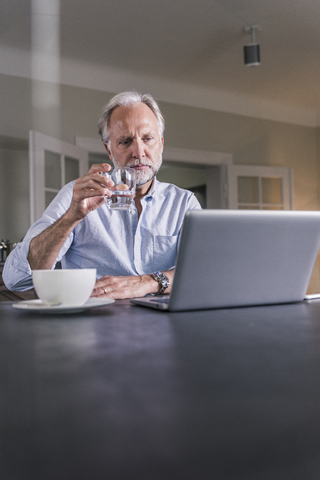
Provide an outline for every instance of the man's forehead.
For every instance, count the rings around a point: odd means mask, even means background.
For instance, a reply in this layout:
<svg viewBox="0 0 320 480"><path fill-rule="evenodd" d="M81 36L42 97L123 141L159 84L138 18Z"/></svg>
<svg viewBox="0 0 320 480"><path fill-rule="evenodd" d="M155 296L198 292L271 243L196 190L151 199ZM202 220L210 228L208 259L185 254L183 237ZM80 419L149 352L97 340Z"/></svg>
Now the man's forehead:
<svg viewBox="0 0 320 480"><path fill-rule="evenodd" d="M157 119L155 115L149 107L143 103L126 106L120 106L115 109L112 113L110 118L110 122L109 126L110 130L119 131L125 131L130 132L134 129L139 128L139 130L157 130L158 126Z"/></svg>

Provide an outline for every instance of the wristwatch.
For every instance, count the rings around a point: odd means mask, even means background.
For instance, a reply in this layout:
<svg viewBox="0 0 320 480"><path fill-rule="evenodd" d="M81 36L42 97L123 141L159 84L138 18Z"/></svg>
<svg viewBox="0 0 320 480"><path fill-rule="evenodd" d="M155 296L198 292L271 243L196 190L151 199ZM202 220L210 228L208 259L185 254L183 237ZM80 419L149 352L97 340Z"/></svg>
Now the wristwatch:
<svg viewBox="0 0 320 480"><path fill-rule="evenodd" d="M163 273L158 271L153 273L152 272L151 276L154 280L158 282L159 286L159 288L158 292L153 295L161 295L168 287L170 283L168 277Z"/></svg>

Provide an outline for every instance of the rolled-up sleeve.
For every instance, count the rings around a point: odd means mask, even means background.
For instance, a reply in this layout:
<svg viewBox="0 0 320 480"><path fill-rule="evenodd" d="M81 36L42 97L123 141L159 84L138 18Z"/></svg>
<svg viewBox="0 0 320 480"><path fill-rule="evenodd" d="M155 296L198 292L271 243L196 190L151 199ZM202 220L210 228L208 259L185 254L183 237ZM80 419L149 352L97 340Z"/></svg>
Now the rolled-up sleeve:
<svg viewBox="0 0 320 480"><path fill-rule="evenodd" d="M29 242L23 242L16 247L10 254L6 260L3 271L2 276L4 282L8 289L12 290L23 291L32 288L32 284L31 271L29 263L26 258L29 250L30 238ZM26 250L26 254L24 253Z"/></svg>
<svg viewBox="0 0 320 480"><path fill-rule="evenodd" d="M28 231L22 242L18 244L14 250L9 255L5 262L2 277L5 284L8 289L14 291L24 291L33 287L32 278L32 272L27 258L28 256L30 243L32 239L54 223L64 214L69 207L72 195L73 185L73 181L62 189L46 210L43 215ZM73 233L71 233L59 253L55 263L61 260L63 256L69 248L73 239ZM51 267L54 268L55 264Z"/></svg>

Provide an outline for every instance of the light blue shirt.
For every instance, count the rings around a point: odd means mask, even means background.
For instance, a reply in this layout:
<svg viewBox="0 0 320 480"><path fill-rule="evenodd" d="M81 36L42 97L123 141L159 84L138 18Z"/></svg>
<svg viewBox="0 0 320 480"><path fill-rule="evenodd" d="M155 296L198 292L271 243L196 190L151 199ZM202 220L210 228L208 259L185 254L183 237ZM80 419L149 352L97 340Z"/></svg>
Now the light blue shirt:
<svg viewBox="0 0 320 480"><path fill-rule="evenodd" d="M200 204L192 192L179 188L174 185L160 182L155 179L154 183L148 194L141 199L142 211L139 218L134 203L129 211L112 211L105 204L87 215L73 230L59 252L56 262L61 261L62 268L97 268L97 278L107 275L118 276L149 274L158 270L165 271L174 268L178 245L185 214L187 210L201 209ZM32 287L31 269L27 259L31 239L47 228L65 213L70 205L75 181L65 185L45 211L43 215L28 231L24 239L10 254L5 263L3 274L4 283L11 290L23 291Z"/></svg>

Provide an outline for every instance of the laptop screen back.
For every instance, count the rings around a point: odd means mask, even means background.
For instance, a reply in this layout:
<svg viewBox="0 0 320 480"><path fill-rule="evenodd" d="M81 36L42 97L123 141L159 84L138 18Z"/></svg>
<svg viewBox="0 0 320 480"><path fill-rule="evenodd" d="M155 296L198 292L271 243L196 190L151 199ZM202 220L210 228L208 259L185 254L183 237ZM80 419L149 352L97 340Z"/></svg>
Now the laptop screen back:
<svg viewBox="0 0 320 480"><path fill-rule="evenodd" d="M320 212L220 210L187 211L176 264L176 269L169 306L169 310L186 310L293 302L303 300L307 289L320 244Z"/></svg>

